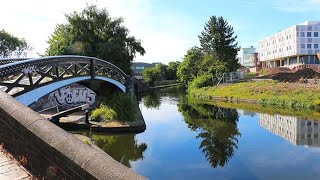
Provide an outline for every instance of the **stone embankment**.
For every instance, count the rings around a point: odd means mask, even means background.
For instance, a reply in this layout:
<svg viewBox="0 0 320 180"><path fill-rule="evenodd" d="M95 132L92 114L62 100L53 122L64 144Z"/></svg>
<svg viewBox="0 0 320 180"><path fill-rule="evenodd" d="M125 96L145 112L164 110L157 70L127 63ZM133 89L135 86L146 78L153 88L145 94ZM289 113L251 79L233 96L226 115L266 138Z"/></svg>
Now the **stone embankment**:
<svg viewBox="0 0 320 180"><path fill-rule="evenodd" d="M39 178L70 179L145 179L144 177L136 173L132 170L119 163L103 151L91 145L84 143L69 133L52 123L29 108L25 106L6 93L0 91L0 144L3 143L6 150L15 157L20 157L26 160L25 167L35 176Z"/></svg>

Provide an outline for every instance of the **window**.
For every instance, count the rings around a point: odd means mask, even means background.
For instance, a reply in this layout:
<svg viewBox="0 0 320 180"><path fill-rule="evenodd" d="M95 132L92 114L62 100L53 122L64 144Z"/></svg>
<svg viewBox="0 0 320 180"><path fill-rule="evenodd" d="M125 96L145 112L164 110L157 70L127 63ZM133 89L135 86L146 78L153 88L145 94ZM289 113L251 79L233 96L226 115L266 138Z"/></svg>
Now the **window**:
<svg viewBox="0 0 320 180"><path fill-rule="evenodd" d="M307 32L307 37L311 37L311 32Z"/></svg>
<svg viewBox="0 0 320 180"><path fill-rule="evenodd" d="M314 44L314 49L318 49L318 44Z"/></svg>
<svg viewBox="0 0 320 180"><path fill-rule="evenodd" d="M318 32L314 32L314 37L318 37Z"/></svg>
<svg viewBox="0 0 320 180"><path fill-rule="evenodd" d="M308 42L312 42L312 38L308 38L308 40L307 38Z"/></svg>
<svg viewBox="0 0 320 180"><path fill-rule="evenodd" d="M301 37L305 37L305 32L301 32Z"/></svg>
<svg viewBox="0 0 320 180"><path fill-rule="evenodd" d="M307 49L311 49L311 44L307 44Z"/></svg>
<svg viewBox="0 0 320 180"><path fill-rule="evenodd" d="M307 27L308 31L312 31L312 26L309 26Z"/></svg>

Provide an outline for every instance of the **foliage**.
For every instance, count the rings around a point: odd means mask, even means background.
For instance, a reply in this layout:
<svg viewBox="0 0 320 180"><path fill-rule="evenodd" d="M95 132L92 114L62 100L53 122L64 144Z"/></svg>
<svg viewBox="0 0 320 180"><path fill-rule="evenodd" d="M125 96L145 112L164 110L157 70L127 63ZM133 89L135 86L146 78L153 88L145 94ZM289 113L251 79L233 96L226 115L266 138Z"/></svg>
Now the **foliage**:
<svg viewBox="0 0 320 180"><path fill-rule="evenodd" d="M144 70L142 74L145 81L149 83L149 85L152 85L153 86L155 81L160 80L161 78L161 73L159 69L155 67L156 68L148 68L144 69Z"/></svg>
<svg viewBox="0 0 320 180"><path fill-rule="evenodd" d="M113 121L117 120L116 117L117 119L117 114L114 110L109 107L105 105L101 105L100 107L92 111L91 116L90 120L91 119L93 121L101 122L102 121Z"/></svg>
<svg viewBox="0 0 320 180"><path fill-rule="evenodd" d="M28 52L32 49L31 46L28 45L25 39L16 37L9 33L4 30L1 30L0 33L0 58L17 57L25 57Z"/></svg>
<svg viewBox="0 0 320 180"><path fill-rule="evenodd" d="M169 62L167 67L166 70L167 71L166 78L168 80L174 80L178 79L177 76L177 70L180 64L180 62L178 61L173 62L175 61L171 62Z"/></svg>
<svg viewBox="0 0 320 180"><path fill-rule="evenodd" d="M200 65L203 57L203 54L201 50L197 47L193 47L189 49L183 59L183 60L178 67L177 72L177 76L180 82L187 84L195 78L198 75L199 63Z"/></svg>
<svg viewBox="0 0 320 180"><path fill-rule="evenodd" d="M138 144L134 134L120 135L109 136L105 135L97 134L92 134L92 138L96 143L96 144L99 148L103 150L113 158L118 161L127 166L127 167L131 167L131 166L130 162L140 160L138 159L143 159L143 154L147 148L147 144L143 143Z"/></svg>
<svg viewBox="0 0 320 180"><path fill-rule="evenodd" d="M320 87L314 86L307 86L302 84L284 83L279 82L275 81L261 81L257 82L251 81L253 82L246 82L236 83L231 85L227 85L216 87L206 87L198 89L192 89L191 94L195 96L200 96L205 98L216 97L227 97L235 99L237 98L257 100L260 104L265 105L269 105L283 107L299 108L300 109L306 108L319 109Z"/></svg>
<svg viewBox="0 0 320 180"><path fill-rule="evenodd" d="M177 69L180 63L181 62L175 61L177 62L170 62L168 65L162 64L161 63L156 65L156 67L152 68L146 68L143 72L143 77L145 81L149 83L149 85L151 85L153 86L155 81L172 80L176 80L177 78L177 74L176 76Z"/></svg>
<svg viewBox="0 0 320 180"><path fill-rule="evenodd" d="M212 167L225 166L228 161L233 157L234 151L237 148L238 138L240 134L237 127L237 123L239 116L236 109L219 108L219 107L213 105L199 104L190 103L188 99L182 99L178 105L179 110L182 114L186 123L187 123L189 128L199 133L196 137L202 140L199 147L205 155L206 159L208 160Z"/></svg>
<svg viewBox="0 0 320 180"><path fill-rule="evenodd" d="M136 116L136 104L130 95L124 93L118 92L113 95L111 99L104 99L102 103L108 106L112 109L117 113L117 117L119 121L134 121Z"/></svg>
<svg viewBox="0 0 320 180"><path fill-rule="evenodd" d="M199 39L201 47L194 47L188 50L182 62L179 66L177 71L177 75L180 81L187 85L192 85L195 87L199 85L203 87L203 86L199 84L201 79L203 83L205 77L211 76L212 85L217 82L218 77L220 77L223 73L228 72L236 71L240 66L236 57L238 49L236 40L237 36L234 36L233 28L228 23L228 22L221 17L212 16L209 20L205 25L204 29L199 36ZM197 83L192 81L196 79ZM206 86L206 82L204 85Z"/></svg>
<svg viewBox="0 0 320 180"><path fill-rule="evenodd" d="M131 97L130 95L123 93L117 92L110 98L103 98L101 99L102 103L101 102L100 107L93 111L91 119L95 120L96 121L104 121L108 120L115 121L134 121L136 117L136 105L134 101Z"/></svg>
<svg viewBox="0 0 320 180"><path fill-rule="evenodd" d="M212 79L212 75L206 74L199 76L194 79L194 80L189 83L188 88L189 90L194 89L196 89L204 87L212 86L213 82Z"/></svg>
<svg viewBox="0 0 320 180"><path fill-rule="evenodd" d="M205 53L213 55L217 57L221 61L225 63L227 70L231 72L237 70L240 66L236 57L238 49L238 44L236 41L237 37L238 36L234 35L233 27L222 17L211 16L209 20L205 25L204 29L199 36L200 44L202 49Z"/></svg>
<svg viewBox="0 0 320 180"><path fill-rule="evenodd" d="M46 51L46 55L52 56L53 55L78 55L96 57L107 61L114 64L127 73L131 73L131 63L136 54L144 55L145 51L141 44L141 42L134 37L129 35L129 30L123 26L123 18L111 18L111 17L106 9L99 10L96 6L92 5L93 6L88 6L81 12L75 12L65 15L67 20L67 24L58 24L56 27L54 32L48 41L49 45Z"/></svg>

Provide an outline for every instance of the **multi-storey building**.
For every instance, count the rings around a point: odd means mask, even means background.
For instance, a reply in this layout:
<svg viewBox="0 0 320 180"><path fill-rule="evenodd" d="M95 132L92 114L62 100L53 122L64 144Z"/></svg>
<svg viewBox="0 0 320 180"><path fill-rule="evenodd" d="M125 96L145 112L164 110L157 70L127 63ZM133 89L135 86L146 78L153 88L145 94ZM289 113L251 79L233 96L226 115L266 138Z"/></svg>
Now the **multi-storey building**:
<svg viewBox="0 0 320 180"><path fill-rule="evenodd" d="M255 51L256 53L256 48L252 48L254 47L252 46L249 48L241 48L238 54L238 60L241 65L245 67L253 67L255 66L254 55Z"/></svg>
<svg viewBox="0 0 320 180"><path fill-rule="evenodd" d="M287 140L296 145L302 145L312 147L320 147L320 125L318 121L316 120L311 120L301 119L296 117L277 115L260 114L259 117L259 125L270 131L275 134Z"/></svg>
<svg viewBox="0 0 320 180"><path fill-rule="evenodd" d="M259 59L263 64L264 67L271 67L286 66L292 68L304 64L312 65L316 64L320 64L318 59L317 54L320 50L319 43L320 45L320 21L306 21L306 22L296 25L281 31L275 34L265 38L259 42Z"/></svg>

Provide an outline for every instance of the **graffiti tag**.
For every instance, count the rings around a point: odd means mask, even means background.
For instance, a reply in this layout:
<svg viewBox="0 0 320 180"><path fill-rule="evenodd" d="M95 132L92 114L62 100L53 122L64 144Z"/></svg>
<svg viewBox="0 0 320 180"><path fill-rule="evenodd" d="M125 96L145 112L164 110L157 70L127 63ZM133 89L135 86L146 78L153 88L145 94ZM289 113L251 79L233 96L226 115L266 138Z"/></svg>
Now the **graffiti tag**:
<svg viewBox="0 0 320 180"><path fill-rule="evenodd" d="M34 66L29 66L31 67L27 67L23 69L22 68L22 73L27 74L31 74L36 73L36 67Z"/></svg>
<svg viewBox="0 0 320 180"><path fill-rule="evenodd" d="M61 90L56 90L53 94L54 97L59 105L69 105L73 106L78 105L85 103L90 105L90 106L94 104L95 102L95 93L91 90L87 88L70 88L69 86L67 87L59 89Z"/></svg>

